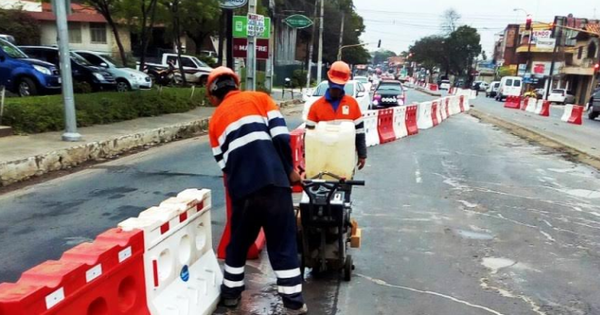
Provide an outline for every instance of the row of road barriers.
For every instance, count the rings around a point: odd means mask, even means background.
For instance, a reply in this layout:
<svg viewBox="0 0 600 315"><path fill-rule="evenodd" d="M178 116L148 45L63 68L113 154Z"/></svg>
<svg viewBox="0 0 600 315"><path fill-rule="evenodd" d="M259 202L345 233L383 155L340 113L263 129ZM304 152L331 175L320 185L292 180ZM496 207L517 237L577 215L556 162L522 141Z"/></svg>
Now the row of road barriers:
<svg viewBox="0 0 600 315"><path fill-rule="evenodd" d="M0 283L0 315L189 315L201 315L212 314L216 308L220 295L220 287L223 277L212 246L211 217L211 190L188 189L154 207L141 212L138 217L122 221L118 226L99 235L93 243L83 243L65 252L59 261L47 261L23 273L17 283Z"/></svg>
<svg viewBox="0 0 600 315"><path fill-rule="evenodd" d="M544 117L550 117L551 106L551 102L545 100L533 98L532 97L526 98L519 96L508 96L504 105L505 108L518 109L537 115ZM584 106L578 105L568 104L564 106L563 113L561 117L561 121L577 125L582 125L583 121L582 117L584 113Z"/></svg>

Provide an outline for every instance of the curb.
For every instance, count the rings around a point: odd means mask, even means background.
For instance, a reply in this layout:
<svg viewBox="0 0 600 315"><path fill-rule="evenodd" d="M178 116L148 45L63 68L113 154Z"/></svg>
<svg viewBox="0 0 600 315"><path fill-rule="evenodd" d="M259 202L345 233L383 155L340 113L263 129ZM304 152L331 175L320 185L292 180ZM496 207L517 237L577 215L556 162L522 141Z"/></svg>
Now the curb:
<svg viewBox="0 0 600 315"><path fill-rule="evenodd" d="M567 154L569 158L588 165L600 170L600 157L588 154L562 141L536 131L520 124L511 122L474 109L470 109L469 114L472 116L479 119L480 121L492 124L506 131L519 137L536 143L540 145L557 151L561 153Z"/></svg>
<svg viewBox="0 0 600 315"><path fill-rule="evenodd" d="M69 169L89 161L101 161L118 157L123 154L137 149L151 147L161 144L194 137L205 133L208 129L210 117L206 117L195 121L158 128L143 132L112 138L105 140L73 145L72 147L22 159L0 163L0 187L6 186L55 171ZM278 103L280 109L303 103L301 100L290 100Z"/></svg>
<svg viewBox="0 0 600 315"><path fill-rule="evenodd" d="M414 90L428 95L437 97L441 97L443 95L440 93L436 93L419 87L415 87Z"/></svg>
<svg viewBox="0 0 600 315"><path fill-rule="evenodd" d="M68 169L89 161L99 161L114 158L129 151L141 148L193 137L204 132L208 129L209 117L195 121L158 128L152 130L109 139L102 141L91 142L19 160L5 162L0 164L0 187L12 184L37 176L43 175L53 171Z"/></svg>

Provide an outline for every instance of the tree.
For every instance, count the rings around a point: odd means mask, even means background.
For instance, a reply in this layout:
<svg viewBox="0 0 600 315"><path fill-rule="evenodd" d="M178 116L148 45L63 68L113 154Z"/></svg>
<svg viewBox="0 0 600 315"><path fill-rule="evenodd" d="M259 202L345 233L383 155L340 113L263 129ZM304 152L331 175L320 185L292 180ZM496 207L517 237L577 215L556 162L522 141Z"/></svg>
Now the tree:
<svg viewBox="0 0 600 315"><path fill-rule="evenodd" d="M181 4L180 13L181 29L184 30L185 34L194 41L196 48L195 54L200 53L202 43L210 36L218 33L220 26L221 9L220 9L218 0L184 0Z"/></svg>
<svg viewBox="0 0 600 315"><path fill-rule="evenodd" d="M86 0L85 3L91 6L97 11L105 18L111 29L113 33L118 47L121 60L124 66L127 66L127 58L118 29L117 25L114 20L113 15L119 14L121 2L120 0Z"/></svg>
<svg viewBox="0 0 600 315"><path fill-rule="evenodd" d="M376 51L373 56L373 62L374 64L378 64L386 62L389 57L393 57L397 56L395 52L387 50L382 49L377 51Z"/></svg>
<svg viewBox="0 0 600 315"><path fill-rule="evenodd" d="M459 21L461 17L459 13L455 10L455 9L451 8L445 11L441 16L442 20L441 28L442 30L445 34L449 34L453 32L457 29Z"/></svg>
<svg viewBox="0 0 600 315"><path fill-rule="evenodd" d="M455 31L451 33L447 40L447 45L446 47L450 62L450 67L457 73L468 75L471 73L473 62L477 56L481 53L482 49L480 42L481 38L476 29L467 25L461 26Z"/></svg>
<svg viewBox="0 0 600 315"><path fill-rule="evenodd" d="M436 35L428 36L420 39L412 45L409 49L412 56L411 60L421 64L421 66L427 69L432 73L435 68L445 64L446 70L448 70L448 56L446 56L446 52L447 46L444 37Z"/></svg>
<svg viewBox="0 0 600 315"><path fill-rule="evenodd" d="M180 10L181 0L165 0L161 3L170 11L172 22L172 33L174 41L176 46L179 69L182 78L183 86L187 85L184 68L181 57L182 53L181 37L180 18Z"/></svg>
<svg viewBox="0 0 600 315"><path fill-rule="evenodd" d="M19 45L39 45L40 34L41 34L39 23L32 17L25 12L20 10L6 10L0 9L0 30L0 34L9 34L15 37L16 40Z"/></svg>
<svg viewBox="0 0 600 315"><path fill-rule="evenodd" d="M146 55L150 39L157 15L157 6L158 0L123 0L123 9L122 13L124 18L126 18L132 27L139 27L140 40L142 49L140 59L140 64L139 68L143 69L145 65Z"/></svg>

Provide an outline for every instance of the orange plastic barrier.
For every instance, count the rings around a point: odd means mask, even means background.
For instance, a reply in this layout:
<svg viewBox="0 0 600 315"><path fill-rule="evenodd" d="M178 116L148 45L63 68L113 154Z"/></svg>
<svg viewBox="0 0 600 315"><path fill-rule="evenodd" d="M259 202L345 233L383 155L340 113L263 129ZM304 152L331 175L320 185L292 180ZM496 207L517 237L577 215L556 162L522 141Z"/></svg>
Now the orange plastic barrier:
<svg viewBox="0 0 600 315"><path fill-rule="evenodd" d="M542 105L542 109L540 113L540 116L549 117L550 115L550 102L548 101L544 101Z"/></svg>
<svg viewBox="0 0 600 315"><path fill-rule="evenodd" d="M147 305L143 258L144 250L144 233L138 229L127 233L118 228L109 230L98 236L93 243L83 243L64 253L59 261L47 261L23 273L18 283L0 283L0 315L150 315Z"/></svg>
<svg viewBox="0 0 600 315"><path fill-rule="evenodd" d="M396 140L396 137L393 128L393 113L394 113L393 109L383 109L379 110L378 119L378 132L380 140L380 144L387 143Z"/></svg>
<svg viewBox="0 0 600 315"><path fill-rule="evenodd" d="M294 169L299 172L303 179L305 178L305 160L304 156L305 152L304 145L305 129L299 128L290 132L290 140L291 144ZM291 188L293 188L293 192L298 193L303 191L302 186L300 185L296 185Z"/></svg>
<svg viewBox="0 0 600 315"><path fill-rule="evenodd" d="M431 113L433 126L437 126L439 123L439 119L438 115L439 111L438 106L439 106L437 101L433 101L435 102L432 102L432 111Z"/></svg>
<svg viewBox="0 0 600 315"><path fill-rule="evenodd" d="M406 118L406 124L408 135L413 135L418 134L417 116L418 106L418 105L414 104L416 105L411 105L407 106L406 115L405 120Z"/></svg>
<svg viewBox="0 0 600 315"><path fill-rule="evenodd" d="M226 183L226 179L224 177L225 185L226 211L227 217L225 228L219 244L217 255L218 259L225 259L226 255L226 248L230 241L231 235L231 229L230 225L232 212L232 202L227 191ZM257 259L260 253L266 244L266 239L262 228L257 238L251 246L248 253L247 258L250 259Z"/></svg>

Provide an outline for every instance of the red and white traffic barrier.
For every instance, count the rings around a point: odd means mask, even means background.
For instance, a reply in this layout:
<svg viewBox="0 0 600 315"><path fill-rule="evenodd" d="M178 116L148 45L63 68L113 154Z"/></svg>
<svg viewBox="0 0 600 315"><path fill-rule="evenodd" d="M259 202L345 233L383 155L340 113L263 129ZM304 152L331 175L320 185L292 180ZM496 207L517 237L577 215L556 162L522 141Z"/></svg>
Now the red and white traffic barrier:
<svg viewBox="0 0 600 315"><path fill-rule="evenodd" d="M131 218L118 224L124 231L143 230L146 250L144 257L144 269L146 283L148 306L153 315L173 314L190 315L205 315L212 314L216 308L220 295L220 288L223 278L218 262L212 247L211 214L211 195L210 190L189 189L182 192L175 197L167 199L158 206L144 211L136 218Z"/></svg>
<svg viewBox="0 0 600 315"><path fill-rule="evenodd" d="M418 114L418 104L412 104L414 105L410 105L406 106L406 117L405 121L406 125L407 133L409 136L418 134L417 116Z"/></svg>
<svg viewBox="0 0 600 315"><path fill-rule="evenodd" d="M542 105L541 104L541 109L539 113L540 116L549 117L550 115L550 107L551 103L549 101L539 100L538 103L539 101ZM537 110L536 111L537 113Z"/></svg>
<svg viewBox="0 0 600 315"><path fill-rule="evenodd" d="M584 110L584 106L568 104L569 105L565 105L563 116L561 118L562 121L567 122L571 124L582 125L582 121L583 121L582 117Z"/></svg>
<svg viewBox="0 0 600 315"><path fill-rule="evenodd" d="M431 110L432 126L434 127L440 124L441 122L441 118L439 114L439 102L438 100L431 102Z"/></svg>
<svg viewBox="0 0 600 315"><path fill-rule="evenodd" d="M532 113L535 113L536 111L537 103L537 99L535 98L530 97L525 99L527 103L526 106L525 111Z"/></svg>
<svg viewBox="0 0 600 315"><path fill-rule="evenodd" d="M387 143L396 140L396 136L394 130L393 124L393 120L394 110L390 108L391 109L383 109L378 111L378 120L377 127L379 136L380 144Z"/></svg>
<svg viewBox="0 0 600 315"><path fill-rule="evenodd" d="M59 261L47 261L23 273L18 283L0 283L0 315L50 315L60 314L86 315L107 314L114 315L151 315L147 303L147 291L144 273L144 262L143 257L145 249L143 232L139 230L124 231L120 229L111 229L99 235L93 243L83 243L65 252Z"/></svg>

